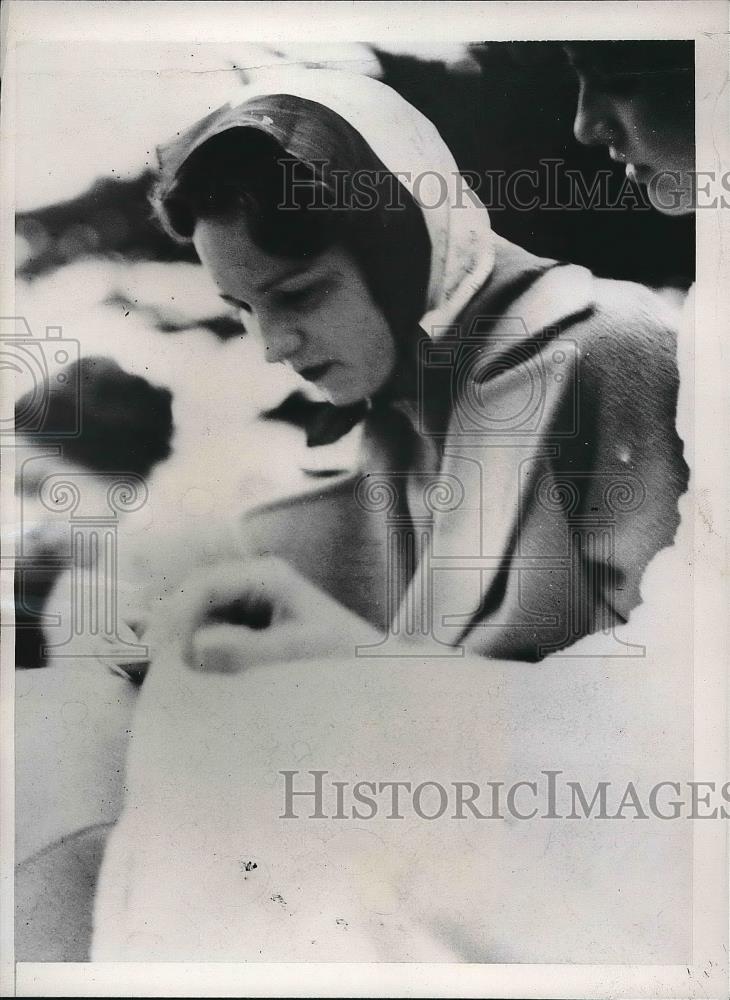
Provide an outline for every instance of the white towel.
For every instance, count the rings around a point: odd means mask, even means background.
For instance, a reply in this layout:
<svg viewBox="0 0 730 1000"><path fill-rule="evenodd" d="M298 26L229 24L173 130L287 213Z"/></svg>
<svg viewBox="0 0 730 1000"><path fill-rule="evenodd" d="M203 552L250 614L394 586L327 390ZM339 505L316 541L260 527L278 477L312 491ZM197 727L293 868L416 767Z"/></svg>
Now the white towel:
<svg viewBox="0 0 730 1000"><path fill-rule="evenodd" d="M98 888L92 959L99 961L263 961L684 962L690 949L691 824L685 820L620 820L515 819L507 810L503 793L518 780L540 782L540 813L546 810L544 769L564 772L558 781L579 780L590 798L596 781L611 781L610 812L631 780L645 798L653 781L687 779L691 709L682 700L684 678L660 660L557 660L533 666L472 658L329 661L260 666L234 676L204 675L183 668L173 647L154 663L139 700L128 763L126 807L109 843ZM336 819L336 780L345 781L345 813L353 808L352 787L356 781L439 782L449 796L446 814L431 821L416 814L411 793L402 797L402 819L393 819L389 793L375 795L379 813L372 819ZM503 781L502 819L450 818L455 812L454 781L478 783L483 814L491 781ZM327 818L307 819L312 799L292 799L297 818L284 819L284 770L295 771L295 788L313 787L312 770L324 771L322 805ZM421 813L437 812L441 802L433 785L420 804ZM523 787L513 802L518 811L529 812L530 792Z"/></svg>

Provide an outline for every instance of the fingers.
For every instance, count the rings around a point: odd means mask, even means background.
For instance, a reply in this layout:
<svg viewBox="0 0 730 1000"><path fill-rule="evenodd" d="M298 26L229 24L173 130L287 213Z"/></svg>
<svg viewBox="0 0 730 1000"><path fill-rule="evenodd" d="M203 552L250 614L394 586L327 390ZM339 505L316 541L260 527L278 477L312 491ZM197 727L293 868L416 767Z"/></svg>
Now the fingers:
<svg viewBox="0 0 730 1000"><path fill-rule="evenodd" d="M181 643L183 657L189 661L193 658L192 636L202 627L216 625L237 625L254 632L298 616L302 608L303 599L302 591L312 587L283 561L272 557L264 557L256 560L230 562L196 572L184 582L175 612L177 623L176 631Z"/></svg>
<svg viewBox="0 0 730 1000"><path fill-rule="evenodd" d="M381 634L371 625L329 599L325 599L307 618L292 618L258 631L234 625L207 625L200 628L193 637L190 664L194 669L220 673L232 673L241 671L255 664L285 662L336 657L350 659L357 656L358 646L372 647L382 640Z"/></svg>
<svg viewBox="0 0 730 1000"><path fill-rule="evenodd" d="M379 636L370 625L296 572L290 565L277 558L266 557L242 562L230 562L197 572L186 581L174 606L163 611L168 616L158 646L169 649L194 669L219 673L237 672L255 663L284 662L331 655L355 655L357 644L371 645Z"/></svg>
<svg viewBox="0 0 730 1000"><path fill-rule="evenodd" d="M279 624L272 629L250 630L238 626L219 624L202 626L193 636L190 664L194 669L217 673L236 673L254 664L284 662L301 658L302 652L301 628L297 622Z"/></svg>

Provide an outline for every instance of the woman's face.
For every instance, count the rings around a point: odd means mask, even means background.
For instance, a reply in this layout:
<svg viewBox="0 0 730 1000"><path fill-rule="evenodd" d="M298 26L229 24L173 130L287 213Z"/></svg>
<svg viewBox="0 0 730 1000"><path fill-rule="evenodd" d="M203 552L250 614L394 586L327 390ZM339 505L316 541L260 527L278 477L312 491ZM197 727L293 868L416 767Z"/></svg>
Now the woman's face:
<svg viewBox="0 0 730 1000"><path fill-rule="evenodd" d="M566 46L569 58L577 74L580 88L574 127L575 138L585 145L606 145L613 161L625 164L627 175L646 187L650 201L658 210L670 214L680 214L693 208L692 173L694 169L694 149L693 72L683 69L668 70L663 68L652 71L651 67L613 72L611 67L593 65L589 55L579 47Z"/></svg>
<svg viewBox="0 0 730 1000"><path fill-rule="evenodd" d="M270 255L256 246L243 217L198 221L193 241L202 263L209 270L223 298L241 310L245 327L260 335L267 361L287 363L306 380L315 384L333 404L344 405L369 398L385 384L395 367L396 349L389 323L373 299L355 259L341 247L331 248L314 257L302 261Z"/></svg>

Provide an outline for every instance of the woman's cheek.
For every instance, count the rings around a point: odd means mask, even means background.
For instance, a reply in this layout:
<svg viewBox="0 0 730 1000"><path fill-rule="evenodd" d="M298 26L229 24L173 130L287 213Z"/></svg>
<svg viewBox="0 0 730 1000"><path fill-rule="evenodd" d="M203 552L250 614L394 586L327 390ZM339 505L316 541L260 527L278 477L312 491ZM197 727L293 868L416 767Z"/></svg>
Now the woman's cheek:
<svg viewBox="0 0 730 1000"><path fill-rule="evenodd" d="M331 336L341 343L347 339L348 332L358 325L358 312L354 307L349 296L340 292L326 296L315 311L316 321L324 329L328 330Z"/></svg>

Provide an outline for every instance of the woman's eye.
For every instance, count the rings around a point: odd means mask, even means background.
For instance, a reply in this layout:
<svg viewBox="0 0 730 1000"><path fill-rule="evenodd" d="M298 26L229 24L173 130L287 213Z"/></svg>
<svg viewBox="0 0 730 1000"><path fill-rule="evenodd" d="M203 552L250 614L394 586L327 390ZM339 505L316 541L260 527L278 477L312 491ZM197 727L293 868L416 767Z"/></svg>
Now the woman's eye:
<svg viewBox="0 0 730 1000"><path fill-rule="evenodd" d="M278 292L277 298L280 304L285 307L292 308L313 307L318 304L325 292L325 284L323 282L301 288Z"/></svg>
<svg viewBox="0 0 730 1000"><path fill-rule="evenodd" d="M640 78L637 74L631 73L610 75L605 78L605 86L608 91L618 96L628 96L635 93L640 83Z"/></svg>

